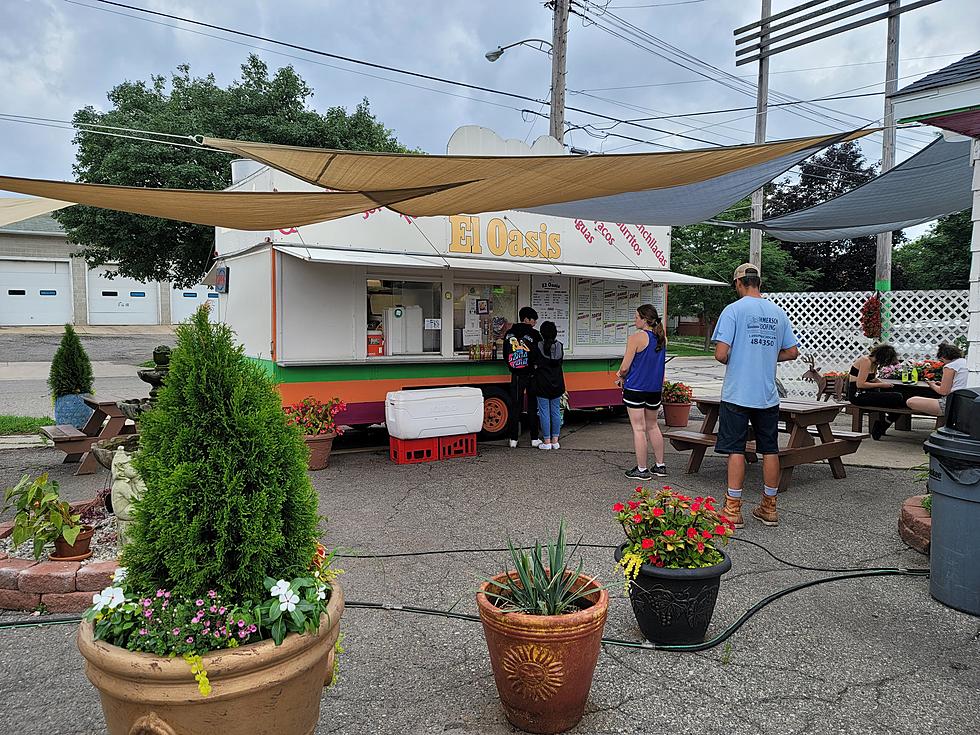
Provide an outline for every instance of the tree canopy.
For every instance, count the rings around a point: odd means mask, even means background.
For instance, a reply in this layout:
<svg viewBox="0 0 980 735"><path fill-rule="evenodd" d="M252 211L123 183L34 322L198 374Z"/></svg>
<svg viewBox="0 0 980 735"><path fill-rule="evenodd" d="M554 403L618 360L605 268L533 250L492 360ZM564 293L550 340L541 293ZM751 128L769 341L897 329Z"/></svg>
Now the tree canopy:
<svg viewBox="0 0 980 735"><path fill-rule="evenodd" d="M971 211L966 211L941 217L926 234L896 250L893 257L895 289L921 290L936 289L968 289L971 258L970 244L972 233Z"/></svg>
<svg viewBox="0 0 980 735"><path fill-rule="evenodd" d="M213 74L192 78L189 65L181 65L169 78L153 75L149 81L125 81L108 92L110 107L105 113L88 106L74 113L74 122L137 129L177 135L203 135L290 145L397 152L406 150L372 113L366 98L351 112L336 106L320 112L308 106L314 92L290 65L279 69L271 76L267 64L253 54L243 63L241 77L225 88L218 85ZM181 287L197 283L209 266L213 256L214 228L76 205L54 214L91 267L117 262L119 273L141 280L171 280ZM220 152L158 144L79 131L75 139L78 149L73 171L79 182L162 188L220 190L231 184L229 155Z"/></svg>

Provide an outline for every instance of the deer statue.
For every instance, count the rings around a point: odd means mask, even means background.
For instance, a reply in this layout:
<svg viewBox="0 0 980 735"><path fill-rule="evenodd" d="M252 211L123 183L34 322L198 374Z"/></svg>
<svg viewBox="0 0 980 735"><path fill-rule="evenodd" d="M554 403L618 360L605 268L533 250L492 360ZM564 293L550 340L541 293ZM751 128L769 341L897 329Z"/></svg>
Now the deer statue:
<svg viewBox="0 0 980 735"><path fill-rule="evenodd" d="M822 368L815 367L815 356L811 354L803 356L809 365L808 370L803 374L802 378L804 381L817 383L817 395L818 399L828 400L832 394L837 401L843 400L843 381L838 377L830 378L822 374ZM827 389L832 385L832 390Z"/></svg>

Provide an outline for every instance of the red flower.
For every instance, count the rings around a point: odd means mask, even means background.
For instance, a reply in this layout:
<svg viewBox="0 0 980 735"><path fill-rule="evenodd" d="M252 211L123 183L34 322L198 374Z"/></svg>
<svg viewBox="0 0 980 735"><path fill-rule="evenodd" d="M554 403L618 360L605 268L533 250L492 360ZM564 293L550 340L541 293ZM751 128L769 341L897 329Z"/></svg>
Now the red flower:
<svg viewBox="0 0 980 735"><path fill-rule="evenodd" d="M715 527L714 532L716 535L724 535L727 531L726 527L722 525L719 525Z"/></svg>
<svg viewBox="0 0 980 735"><path fill-rule="evenodd" d="M670 537L674 536L676 535L676 531L672 529L667 529L669 530L664 531L664 535Z"/></svg>
<svg viewBox="0 0 980 735"><path fill-rule="evenodd" d="M640 514L636 514L632 516L632 518L633 522L638 523L642 522L642 517Z"/></svg>
<svg viewBox="0 0 980 735"><path fill-rule="evenodd" d="M687 530L687 534L688 538L692 539L697 537L698 534L696 529L690 526Z"/></svg>
<svg viewBox="0 0 980 735"><path fill-rule="evenodd" d="M663 486L663 490L666 491L670 492L672 489L672 487L668 485L669 486Z"/></svg>
<svg viewBox="0 0 980 735"><path fill-rule="evenodd" d="M638 494L641 493L642 493L642 487L638 487L640 486L636 487L634 492Z"/></svg>
<svg viewBox="0 0 980 735"><path fill-rule="evenodd" d="M659 557L655 554L654 554L649 557L649 563L656 565L660 562Z"/></svg>
<svg viewBox="0 0 980 735"><path fill-rule="evenodd" d="M701 534L704 539L711 539L713 536L711 532L707 530L703 530Z"/></svg>
<svg viewBox="0 0 980 735"><path fill-rule="evenodd" d="M699 553L703 553L705 549L705 545L702 541L697 544L697 549Z"/></svg>
<svg viewBox="0 0 980 735"><path fill-rule="evenodd" d="M629 502L628 500L628 505L631 510L635 510L640 504L639 502L630 500Z"/></svg>
<svg viewBox="0 0 980 735"><path fill-rule="evenodd" d="M653 539L648 538L644 538L641 543L642 549L648 549L653 547L655 543Z"/></svg>
<svg viewBox="0 0 980 735"><path fill-rule="evenodd" d="M691 511L696 514L700 509L701 507L699 503L695 502L691 507Z"/></svg>
<svg viewBox="0 0 980 735"><path fill-rule="evenodd" d="M657 507L655 507L652 511L652 513L654 517L658 517L663 516L665 512L663 508Z"/></svg>
<svg viewBox="0 0 980 735"><path fill-rule="evenodd" d="M621 511L625 510L625 506L621 503L617 503L612 506L613 511L618 513L619 512L623 512Z"/></svg>

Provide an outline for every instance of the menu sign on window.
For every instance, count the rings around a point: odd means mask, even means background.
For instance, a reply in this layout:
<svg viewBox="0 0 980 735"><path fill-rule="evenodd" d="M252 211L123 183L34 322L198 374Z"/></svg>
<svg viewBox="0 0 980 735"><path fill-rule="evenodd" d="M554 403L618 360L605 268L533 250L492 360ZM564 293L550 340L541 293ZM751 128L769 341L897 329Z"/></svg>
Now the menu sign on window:
<svg viewBox="0 0 980 735"><path fill-rule="evenodd" d="M588 279L578 279L575 304L576 345L623 345L634 329L635 310L642 304L649 303L663 316L665 291L662 285L649 284L641 286L633 283Z"/></svg>
<svg viewBox="0 0 980 735"><path fill-rule="evenodd" d="M553 321L557 330L557 339L567 346L570 318L570 302L569 279L560 277L534 276L532 279L531 306L538 314L538 329L544 321Z"/></svg>

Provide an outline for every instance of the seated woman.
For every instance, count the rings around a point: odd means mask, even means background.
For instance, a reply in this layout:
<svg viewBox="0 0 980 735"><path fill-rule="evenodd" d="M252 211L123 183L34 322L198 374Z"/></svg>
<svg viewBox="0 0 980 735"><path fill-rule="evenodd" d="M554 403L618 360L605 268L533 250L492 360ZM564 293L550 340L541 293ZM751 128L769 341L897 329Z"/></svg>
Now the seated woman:
<svg viewBox="0 0 980 735"><path fill-rule="evenodd" d="M940 398L914 397L907 399L907 407L917 413L938 416L945 416L947 396L954 390L967 387L968 375L967 363L958 347L945 343L938 345L937 358L943 363L942 378L940 382L932 381L926 381L930 388L938 394Z"/></svg>
<svg viewBox="0 0 980 735"><path fill-rule="evenodd" d="M901 392L889 389L890 385L877 379L878 369L898 363L898 355L890 344L881 344L874 347L869 354L858 358L850 368L847 396L849 402L854 405L886 408L905 408L905 398ZM895 414L886 414L885 420L877 420L871 428L871 435L874 440L880 440L887 430L899 417Z"/></svg>

